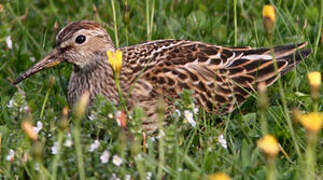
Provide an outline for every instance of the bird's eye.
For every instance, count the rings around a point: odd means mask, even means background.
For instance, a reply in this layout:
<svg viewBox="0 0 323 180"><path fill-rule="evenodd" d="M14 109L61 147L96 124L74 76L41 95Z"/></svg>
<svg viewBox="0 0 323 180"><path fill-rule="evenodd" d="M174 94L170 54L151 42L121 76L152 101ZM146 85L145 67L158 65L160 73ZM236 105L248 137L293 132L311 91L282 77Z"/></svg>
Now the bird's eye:
<svg viewBox="0 0 323 180"><path fill-rule="evenodd" d="M76 43L81 44L84 42L85 42L86 38L84 35L81 35L77 36L77 38L75 40Z"/></svg>

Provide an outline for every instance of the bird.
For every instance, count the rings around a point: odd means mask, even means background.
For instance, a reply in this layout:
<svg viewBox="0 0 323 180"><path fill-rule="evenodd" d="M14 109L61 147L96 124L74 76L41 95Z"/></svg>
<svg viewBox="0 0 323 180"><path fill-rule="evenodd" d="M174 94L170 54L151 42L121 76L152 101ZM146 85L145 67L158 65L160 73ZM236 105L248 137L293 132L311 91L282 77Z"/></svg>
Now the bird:
<svg viewBox="0 0 323 180"><path fill-rule="evenodd" d="M120 87L127 100L127 107L130 111L136 106L141 107L145 113L146 117L141 124L144 132L156 132L158 120L156 110L160 98L165 102L165 112L169 114L174 111L174 103L185 89L191 91L194 103L208 112L218 114L227 114L243 104L250 95L255 92L258 85L262 83L267 86L272 85L277 79L291 70L304 59L311 54L311 48L303 49L309 43L305 42L294 44L282 45L271 48L228 47L196 41L167 39L163 40L154 40L120 48L116 48L106 30L97 22L85 20L69 23L57 33L55 47L50 53L37 63L21 74L17 78L13 83L15 85L39 71L53 67L61 63L71 64L73 69L68 85L67 99L70 106L74 105L77 99L85 92L89 92L90 102L94 100L97 95L102 95L112 102L118 104L120 101L112 67L107 58L107 51L113 52L118 50L122 52L122 65L119 77Z"/></svg>

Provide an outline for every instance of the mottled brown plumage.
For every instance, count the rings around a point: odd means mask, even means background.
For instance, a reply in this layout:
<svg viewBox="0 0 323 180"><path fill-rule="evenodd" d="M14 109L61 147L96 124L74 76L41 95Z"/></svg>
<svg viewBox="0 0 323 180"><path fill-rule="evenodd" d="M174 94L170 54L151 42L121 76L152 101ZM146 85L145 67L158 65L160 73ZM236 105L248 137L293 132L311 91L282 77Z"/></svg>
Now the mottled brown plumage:
<svg viewBox="0 0 323 180"><path fill-rule="evenodd" d="M277 61L277 71L275 71L273 58L270 49L266 48L255 49L249 48L229 48L195 41L177 40L158 40L127 47L119 48L123 53L123 64L120 76L120 84L125 96L128 97L128 106L130 110L136 105L142 106L147 116L143 123L144 130L153 132L156 128L156 117L155 108L159 97L164 98L169 113L172 109L174 101L184 89L192 90L195 103L209 111L221 114L231 112L238 106L242 104L260 82L264 82L268 86L275 82L279 76L287 72L311 53L310 49L296 51L308 43L280 46L274 48L274 55ZM91 100L99 94L106 96L109 100L118 103L119 100L111 67L107 60L106 51L116 51L108 34L99 24L89 21L80 21L69 24L58 33L56 41L56 48L45 58L17 78L15 84L43 69L51 67L61 62L67 62L74 65L68 88L68 101L71 106L84 91L89 91Z"/></svg>

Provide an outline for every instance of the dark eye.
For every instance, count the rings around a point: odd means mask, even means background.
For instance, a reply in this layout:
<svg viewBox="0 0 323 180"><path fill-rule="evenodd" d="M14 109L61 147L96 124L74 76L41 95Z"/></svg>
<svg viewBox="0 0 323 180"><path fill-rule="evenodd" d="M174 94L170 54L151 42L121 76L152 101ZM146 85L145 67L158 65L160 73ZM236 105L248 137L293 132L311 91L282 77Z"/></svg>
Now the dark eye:
<svg viewBox="0 0 323 180"><path fill-rule="evenodd" d="M75 41L76 43L81 44L84 42L85 42L86 38L84 35L81 35L77 36L77 37Z"/></svg>

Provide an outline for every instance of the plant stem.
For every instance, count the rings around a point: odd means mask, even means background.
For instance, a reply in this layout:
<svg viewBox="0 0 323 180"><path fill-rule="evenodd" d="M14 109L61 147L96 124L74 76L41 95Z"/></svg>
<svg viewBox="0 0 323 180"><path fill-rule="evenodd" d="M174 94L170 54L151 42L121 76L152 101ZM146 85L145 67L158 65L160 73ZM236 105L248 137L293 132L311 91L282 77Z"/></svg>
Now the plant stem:
<svg viewBox="0 0 323 180"><path fill-rule="evenodd" d="M281 80L281 78L278 78L278 80L279 90L283 107L286 118L286 120L288 127L289 130L293 141L296 152L299 158L300 156L301 158L301 153L299 147L297 143L296 136L293 128L291 119L289 113L287 105L286 97L285 96L283 86ZM272 35L270 34L268 38L269 40L270 48L273 59L273 63L275 70L276 74L279 74L278 71L277 61L275 57L273 45L272 40Z"/></svg>
<svg viewBox="0 0 323 180"><path fill-rule="evenodd" d="M84 180L86 179L85 176L84 166L82 150L80 140L80 127L79 125L75 125L73 129L73 136L75 144L76 151L78 163L78 167L80 178L80 180Z"/></svg>
<svg viewBox="0 0 323 180"><path fill-rule="evenodd" d="M81 126L80 128L81 121L83 117L87 107L89 99L89 93L85 94L81 95L77 102L74 106L72 119L74 124L73 131L72 129L73 138L75 143L75 147L77 158L78 164L79 178L80 180L84 180L86 179L84 167L84 163L83 159L82 148L80 140L80 132Z"/></svg>
<svg viewBox="0 0 323 180"><path fill-rule="evenodd" d="M163 169L165 162L165 153L164 148L165 144L164 139L165 134L163 125L164 119L164 111L165 107L164 102L160 98L158 107L159 106L157 110L158 114L158 121L159 137L159 150L158 148L159 154L159 159L157 177L157 178L155 179L160 180L163 178Z"/></svg>
<svg viewBox="0 0 323 180"><path fill-rule="evenodd" d="M64 132L61 130L59 130L58 137L58 150L59 150L57 155L55 157L53 161L52 169L52 173L51 171L54 180L57 179L57 171L58 163L60 160L61 155L62 151L62 144L64 137Z"/></svg>
<svg viewBox="0 0 323 180"><path fill-rule="evenodd" d="M234 46L237 46L237 34L238 32L237 27L238 29L237 24L237 0L235 0L233 1L234 5Z"/></svg>
<svg viewBox="0 0 323 180"><path fill-rule="evenodd" d="M269 180L275 180L276 178L276 173L275 162L275 158L273 157L268 157L267 162L267 175L266 179Z"/></svg>
<svg viewBox="0 0 323 180"><path fill-rule="evenodd" d="M116 46L118 49L119 45L118 30L117 26L116 13L115 8L115 4L114 0L111 0L111 3L113 15L114 28L115 38Z"/></svg>
<svg viewBox="0 0 323 180"><path fill-rule="evenodd" d="M318 27L318 29L317 34L318 32L315 42L314 51L313 56L314 54L314 58L316 56L317 52L319 46L320 36L322 32L323 16L323 0L321 0L320 3L320 12L319 21L317 25Z"/></svg>
<svg viewBox="0 0 323 180"><path fill-rule="evenodd" d="M307 145L305 153L305 161L306 165L305 170L305 179L307 180L311 180L315 179L316 159L315 150L317 138L317 136L316 134L311 132L307 132Z"/></svg>
<svg viewBox="0 0 323 180"><path fill-rule="evenodd" d="M42 119L43 116L46 103L48 100L49 95L50 93L51 87L49 87L46 93L45 98L43 102L40 115L40 119Z"/></svg>

